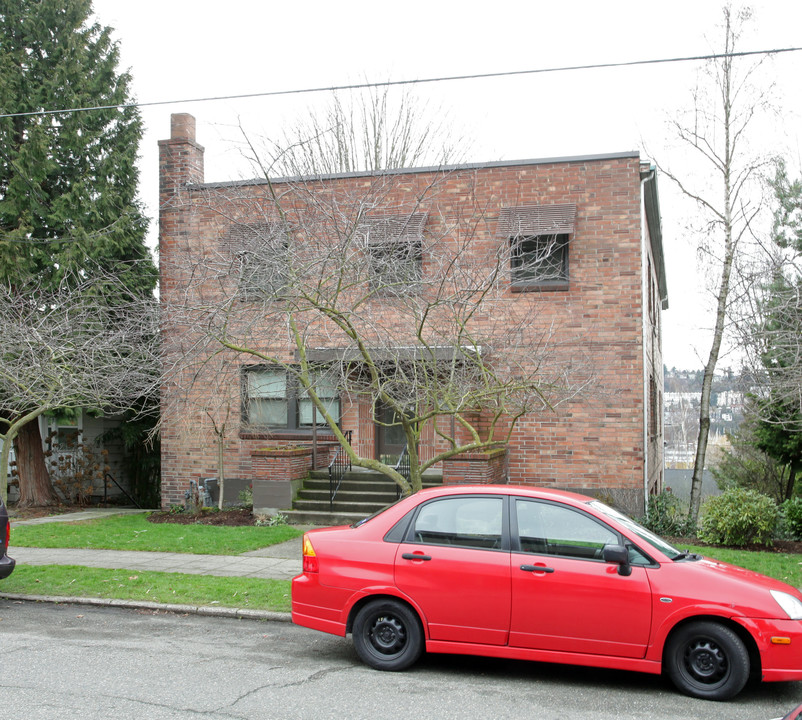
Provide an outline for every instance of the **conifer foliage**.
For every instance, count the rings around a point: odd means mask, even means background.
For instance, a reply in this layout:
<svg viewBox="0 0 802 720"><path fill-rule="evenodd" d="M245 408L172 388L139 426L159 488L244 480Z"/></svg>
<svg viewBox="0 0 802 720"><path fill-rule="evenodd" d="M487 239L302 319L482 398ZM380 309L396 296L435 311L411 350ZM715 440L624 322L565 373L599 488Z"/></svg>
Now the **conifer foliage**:
<svg viewBox="0 0 802 720"><path fill-rule="evenodd" d="M135 162L143 125L136 107L117 107L131 102L129 73L118 71L118 48L111 36L111 29L91 22L91 0L0 0L0 114L8 116L0 118L0 279L13 284L21 276L51 277L54 287L66 271L77 270L90 274L122 273L124 286L137 293L151 293L157 275L144 244L147 222L137 198L138 173ZM66 112L74 108L114 106L90 111Z"/></svg>
<svg viewBox="0 0 802 720"><path fill-rule="evenodd" d="M110 307L148 307L158 275L145 243L148 222L137 195L138 173L136 162L143 124L137 108L132 106L130 74L118 69L119 51L110 29L93 21L91 0L0 0L0 286L10 303L20 299L43 312L74 312L64 289L92 283L98 302ZM41 387L19 395L20 378L8 377L0 381L2 439L15 441L20 482L20 503L32 505L52 504L54 497L42 459L38 423L34 420L15 430L21 419L53 410L35 402ZM67 406L75 407L81 392L65 400ZM83 359L85 372L92 362L91 348ZM102 369L90 374L98 384L102 381ZM62 305L55 307L49 299L56 292ZM98 404L94 409L102 409L102 398L96 393ZM61 341L70 345L69 335Z"/></svg>

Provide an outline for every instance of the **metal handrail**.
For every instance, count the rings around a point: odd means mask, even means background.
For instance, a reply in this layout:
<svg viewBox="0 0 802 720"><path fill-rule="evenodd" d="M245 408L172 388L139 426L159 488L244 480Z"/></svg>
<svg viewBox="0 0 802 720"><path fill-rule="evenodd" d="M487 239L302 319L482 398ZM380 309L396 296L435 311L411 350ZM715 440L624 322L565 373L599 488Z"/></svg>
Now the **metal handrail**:
<svg viewBox="0 0 802 720"><path fill-rule="evenodd" d="M107 491L108 485L107 480L111 480L126 497L139 509L141 509L141 507L137 501L130 495L110 473L106 472L104 476L104 503L108 502L107 501Z"/></svg>
<svg viewBox="0 0 802 720"><path fill-rule="evenodd" d="M333 511L333 504L345 473L351 470L352 466L350 458L341 445L328 467L329 474L330 504L330 511ZM351 445L352 435L352 431L348 430L343 433L348 444Z"/></svg>
<svg viewBox="0 0 802 720"><path fill-rule="evenodd" d="M394 468L401 475L410 483L411 470L410 463L410 458L408 450L408 444L405 445ZM397 498L401 498L401 486L397 485Z"/></svg>

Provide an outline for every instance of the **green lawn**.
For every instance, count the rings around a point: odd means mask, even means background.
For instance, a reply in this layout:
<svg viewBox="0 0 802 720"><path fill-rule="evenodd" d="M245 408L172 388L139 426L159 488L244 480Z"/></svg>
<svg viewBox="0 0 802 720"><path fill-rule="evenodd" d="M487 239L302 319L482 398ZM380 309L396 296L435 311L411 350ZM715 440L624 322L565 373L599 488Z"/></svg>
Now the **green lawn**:
<svg viewBox="0 0 802 720"><path fill-rule="evenodd" d="M300 536L303 531L288 525L253 527L223 527L203 525L181 525L169 523L148 523L145 513L115 516L80 522L55 522L16 526L12 522L11 545L24 547L101 549L173 552L203 554L235 555L283 542Z"/></svg>
<svg viewBox="0 0 802 720"><path fill-rule="evenodd" d="M761 551L761 552L703 546L690 546L682 545L681 549L687 549L711 558L743 567L783 581L796 588L802 588L802 555Z"/></svg>
<svg viewBox="0 0 802 720"><path fill-rule="evenodd" d="M98 569L74 566L18 566L10 577L0 582L0 591L10 593L140 600L156 602L246 608L285 612L290 610L290 582L285 580L269 580L169 573ZM292 526L258 527L229 527L148 523L144 513L73 523L60 522L11 527L12 546L79 548L176 552L208 554L238 554L285 541L301 535L303 531ZM802 587L802 555L770 552L756 552L724 548L689 546L691 551L750 569L781 580L795 587Z"/></svg>
<svg viewBox="0 0 802 720"><path fill-rule="evenodd" d="M290 581L286 580L222 577L189 574L100 569L77 566L18 566L10 576L0 582L0 592L39 595L137 600L173 604L204 605L284 612L290 611Z"/></svg>

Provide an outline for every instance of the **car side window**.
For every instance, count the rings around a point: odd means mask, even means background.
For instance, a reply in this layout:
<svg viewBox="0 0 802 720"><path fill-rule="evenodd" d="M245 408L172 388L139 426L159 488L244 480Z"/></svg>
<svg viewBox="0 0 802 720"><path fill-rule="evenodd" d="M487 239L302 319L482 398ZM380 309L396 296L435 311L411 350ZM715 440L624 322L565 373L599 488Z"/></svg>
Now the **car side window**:
<svg viewBox="0 0 802 720"><path fill-rule="evenodd" d="M580 511L554 504L520 499L515 502L519 544L521 551L530 553L556 555L566 557L582 559L601 559L604 546L608 544L616 544L620 542L618 535L606 526Z"/></svg>
<svg viewBox="0 0 802 720"><path fill-rule="evenodd" d="M499 497L457 497L439 499L425 504L421 507L412 527L412 542L436 545L448 545L484 549L496 549L501 548L503 521L503 500Z"/></svg>

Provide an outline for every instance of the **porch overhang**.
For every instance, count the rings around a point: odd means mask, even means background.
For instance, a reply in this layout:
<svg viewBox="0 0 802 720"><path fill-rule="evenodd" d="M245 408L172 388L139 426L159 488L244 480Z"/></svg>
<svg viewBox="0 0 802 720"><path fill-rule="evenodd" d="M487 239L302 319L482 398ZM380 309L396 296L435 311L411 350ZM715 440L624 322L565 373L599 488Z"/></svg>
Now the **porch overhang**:
<svg viewBox="0 0 802 720"><path fill-rule="evenodd" d="M403 362L438 362L448 363L456 361L484 357L488 354L489 347L483 346L461 346L449 345L427 346L411 346L366 347L366 352L372 362L380 363ZM361 350L355 347L346 348L316 348L308 349L306 353L307 360L314 364L321 364L344 363L348 364L365 362L366 358Z"/></svg>

